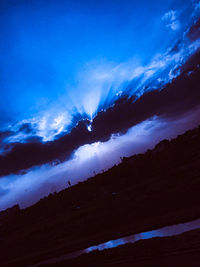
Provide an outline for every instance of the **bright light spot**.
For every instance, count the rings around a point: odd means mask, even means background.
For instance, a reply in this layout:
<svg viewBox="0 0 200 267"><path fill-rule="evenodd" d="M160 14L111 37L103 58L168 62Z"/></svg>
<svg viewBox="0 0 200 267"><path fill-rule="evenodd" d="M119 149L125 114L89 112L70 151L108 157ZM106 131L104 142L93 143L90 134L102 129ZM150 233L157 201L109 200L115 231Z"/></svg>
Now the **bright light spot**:
<svg viewBox="0 0 200 267"><path fill-rule="evenodd" d="M123 92L121 89L120 91L116 93L117 96L121 96Z"/></svg>
<svg viewBox="0 0 200 267"><path fill-rule="evenodd" d="M92 130L92 126L90 125L88 125L87 128L90 133Z"/></svg>

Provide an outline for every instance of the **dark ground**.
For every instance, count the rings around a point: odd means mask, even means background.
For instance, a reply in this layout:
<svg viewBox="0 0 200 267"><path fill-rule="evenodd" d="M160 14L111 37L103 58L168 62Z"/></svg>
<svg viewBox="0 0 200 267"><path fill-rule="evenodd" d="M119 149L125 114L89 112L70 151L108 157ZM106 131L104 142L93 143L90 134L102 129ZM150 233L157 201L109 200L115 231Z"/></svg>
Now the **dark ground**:
<svg viewBox="0 0 200 267"><path fill-rule="evenodd" d="M159 143L154 150L128 158L124 158L122 163L104 173L61 192L50 196L41 200L33 206L21 211L15 210L8 215L1 218L0 233L0 260L1 266L24 266L74 251L86 248L90 246L131 234L159 228L163 226L189 221L200 217L200 127L179 136L170 142L166 140ZM161 259L156 257L158 264ZM169 255L169 259L175 257ZM188 254L183 257L188 258Z"/></svg>
<svg viewBox="0 0 200 267"><path fill-rule="evenodd" d="M58 266L83 267L97 266L130 267L132 266L137 267L185 267L185 266L192 267L200 267L200 230L196 230L182 234L178 236L161 238L154 238L149 240L145 240L139 241L134 244L129 244L112 249L106 250L99 252L98 251L85 255L79 257L75 259L61 262L54 264L42 265L51 267Z"/></svg>

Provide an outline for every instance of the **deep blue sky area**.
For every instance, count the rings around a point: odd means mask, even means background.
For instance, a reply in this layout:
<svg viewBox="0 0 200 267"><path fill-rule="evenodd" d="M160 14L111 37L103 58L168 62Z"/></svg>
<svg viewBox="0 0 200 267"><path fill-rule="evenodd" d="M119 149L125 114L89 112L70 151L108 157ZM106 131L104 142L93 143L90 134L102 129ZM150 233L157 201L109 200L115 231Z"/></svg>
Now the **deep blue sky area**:
<svg viewBox="0 0 200 267"><path fill-rule="evenodd" d="M178 0L174 1L158 1L154 0L130 1L124 0L102 1L53 1L29 0L21 1L7 0L0 3L0 25L1 31L0 50L0 111L1 115L0 124L3 125L8 122L30 117L44 109L45 110L52 101L76 89L77 77L84 69L87 64L93 62L100 65L105 62L113 64L119 64L133 58L143 64L147 63L154 54L163 52L180 33L180 31L173 32L166 28L162 16L170 10L178 10L176 15L182 19L182 28L189 20L183 20L184 16L188 16L190 5L189 1ZM81 90L80 85L77 94Z"/></svg>

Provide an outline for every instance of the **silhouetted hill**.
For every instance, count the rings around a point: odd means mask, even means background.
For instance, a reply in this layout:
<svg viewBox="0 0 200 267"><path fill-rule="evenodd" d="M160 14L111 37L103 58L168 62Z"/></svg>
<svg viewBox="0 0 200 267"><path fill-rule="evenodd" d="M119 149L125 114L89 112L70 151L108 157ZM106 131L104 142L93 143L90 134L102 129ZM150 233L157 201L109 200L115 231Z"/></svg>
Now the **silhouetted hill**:
<svg viewBox="0 0 200 267"><path fill-rule="evenodd" d="M14 261L13 266L22 266L65 253L81 249L126 235L153 229L163 226L191 220L200 217L200 127L185 133L170 141L166 140L161 141L154 149L142 154L135 155L129 158L123 158L121 163L105 172L60 192L48 196L32 206L21 211L0 225L0 263Z"/></svg>

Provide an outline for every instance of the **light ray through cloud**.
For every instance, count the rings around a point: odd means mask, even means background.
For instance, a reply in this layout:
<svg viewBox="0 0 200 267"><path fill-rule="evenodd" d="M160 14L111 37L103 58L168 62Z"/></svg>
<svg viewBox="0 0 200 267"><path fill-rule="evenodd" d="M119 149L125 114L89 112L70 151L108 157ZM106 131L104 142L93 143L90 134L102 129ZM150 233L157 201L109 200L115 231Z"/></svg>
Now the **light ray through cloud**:
<svg viewBox="0 0 200 267"><path fill-rule="evenodd" d="M56 16L51 21L50 16L47 18L48 25L41 23L41 33L39 30L39 37L44 36L43 27L51 25L52 31L56 32L59 41L63 41L70 51L77 53L79 48L83 55L82 48L86 49L85 54L87 56L76 69L72 65L70 70L67 60L71 60L62 46L57 49L55 54L52 53L51 45L47 46L47 51L51 54L51 58L41 54L35 40L30 39L29 30L23 22L24 16L23 9L19 8L18 13L13 8L15 16L13 16L9 26L13 27L19 35L19 40L16 40L21 57L27 62L27 54L23 54L26 49L30 52L30 46L26 47L32 41L36 50L36 54L42 56L43 61L50 62L48 67L42 61L42 65L47 72L43 73L45 80L34 70L35 74L39 80L38 89L33 86L29 90L25 90L24 97L29 93L31 97L26 99L23 104L34 98L31 94L36 90L35 95L39 94L38 90L42 88L43 94L37 100L37 109L26 114L27 107L24 106L23 111L24 117L18 117L8 122L0 123L0 131L12 130L12 134L4 139L3 144L0 151L4 151L4 143L25 142L33 137L40 137L43 142L51 141L57 138L62 134L69 133L78 121L73 118L85 119L86 118L92 121L98 112L105 109L114 104L115 101L126 94L130 96L135 95L139 97L147 91L152 90L161 89L165 84L169 82L180 74L179 67L200 47L199 40L189 41L187 37L188 30L198 17L199 13L199 1L192 0L187 3L178 3L176 7L161 6L155 20L149 22L152 30L147 32L146 27L149 25L139 25L140 32L144 28L143 38L134 27L137 21L132 21L132 13L131 16L131 29L125 24L123 30L128 29L127 36L123 37L120 34L120 41L128 42L129 38L133 41L128 49L132 52L122 58L117 58L117 51L112 48L112 41L108 40L111 44L110 55L94 54L93 48L89 45L90 36L95 36L99 44L95 42L96 48L100 49L99 45L105 49L108 45L108 42L103 43L93 34L97 32L97 28L88 33L83 29L89 48L84 43L74 48L68 47L69 37L67 43L64 37L65 27L71 29L68 24L71 23L74 30L78 30L75 22L78 17L81 21L83 15L85 23L91 25L91 20L97 19L92 16L86 20L85 14L71 14L66 21L62 16ZM30 124L33 131L19 133L19 131L24 122ZM101 17L101 24L98 29L100 36L102 28L105 34L107 22L105 17ZM24 86L21 80L18 85L18 76L13 75L13 79L17 78L16 83L19 87L15 92L23 91ZM31 86L32 77L30 68L28 75L28 85ZM117 36L116 28L109 28L108 36L113 32ZM21 105L11 105L22 108L21 98L17 95L12 99L19 99ZM62 22L64 28L56 29L56 23ZM30 14L30 19L34 19L35 13L27 9ZM171 51L178 41L179 45L176 51ZM113 23L119 20L118 15L113 17ZM36 63L28 52L28 60L32 60L35 65ZM19 24L17 29L14 23L16 19ZM45 41L41 38L41 45L45 46ZM142 38L138 46L136 40L138 38ZM120 50L120 54L126 53L124 48ZM23 80L25 84L26 77L23 72ZM78 42L73 34L71 39ZM80 59L73 54L76 62ZM60 4L57 5L58 12L60 12ZM142 52L147 47L149 47L149 51ZM51 44L58 45L52 39ZM51 4L47 12L51 12ZM116 40L114 40L114 47L116 48ZM92 131L92 125L87 129ZM159 44L161 38L162 40L162 46ZM15 87L12 83L9 88ZM2 101L1 108L5 105ZM150 13L144 12L146 16ZM48 97L45 95L48 90ZM142 22L138 16L138 21ZM115 26L111 22L111 27ZM1 96L6 97L6 93ZM12 96L13 91L9 92ZM69 36L72 33L68 31ZM60 48L61 54L58 53ZM148 35L150 31L152 35ZM156 35L153 35L154 30ZM71 70L73 70L73 76Z"/></svg>
<svg viewBox="0 0 200 267"><path fill-rule="evenodd" d="M30 123L35 133L35 135L41 137L44 142L53 140L61 133L68 132L67 128L71 123L74 115L78 112L82 118L87 118L92 121L99 110L108 108L111 105L124 94L128 94L130 96L135 95L139 97L149 90L161 89L165 84L169 82L180 74L180 67L187 59L187 58L200 48L200 40L196 40L187 46L184 39L181 49L177 52L173 54L168 52L155 56L147 66L138 65L134 60L117 65L105 64L100 68L92 63L92 71L91 67L81 74L78 86L71 95L62 96L63 99L72 99L72 101L64 106L54 103L55 109L54 107L50 108L38 116L27 120L23 120L15 125L10 125L10 129L15 129L16 134L7 138L6 141L11 142L22 142L27 137L31 137L33 133L18 133L18 131L24 123ZM128 84L136 80L136 82L130 91ZM83 93L77 97L76 93L77 90ZM91 131L92 127L89 126L88 130Z"/></svg>
<svg viewBox="0 0 200 267"><path fill-rule="evenodd" d="M156 143L165 138L172 138L188 129L197 125L200 121L198 119L197 112L200 116L200 108L190 112L179 118L174 118L171 120L167 120L163 118L155 117L149 119L129 129L125 135L116 134L112 135L109 141L105 142L96 142L92 144L86 144L78 148L71 159L60 164L44 165L30 169L27 173L23 174L3 176L0 180L0 196L1 194L0 210L4 209L17 203L23 208L32 204L50 193L61 190L67 187L68 179L73 184L84 180L110 168L115 164L119 164L121 161L120 157L130 156L136 153L142 153L149 149L153 148Z"/></svg>

